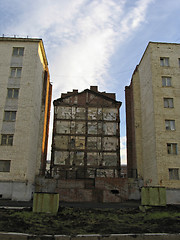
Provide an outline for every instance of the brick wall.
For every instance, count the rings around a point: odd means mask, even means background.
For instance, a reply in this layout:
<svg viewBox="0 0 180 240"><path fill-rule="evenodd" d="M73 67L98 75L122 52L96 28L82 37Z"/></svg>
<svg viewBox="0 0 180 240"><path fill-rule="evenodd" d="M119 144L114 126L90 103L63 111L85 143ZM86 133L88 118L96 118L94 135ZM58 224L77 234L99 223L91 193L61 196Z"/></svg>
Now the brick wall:
<svg viewBox="0 0 180 240"><path fill-rule="evenodd" d="M69 202L123 202L128 199L128 180L124 178L106 178L84 179L80 180L72 179L61 180L55 179L46 179L42 177L36 177L36 192L55 192L59 193L60 197L60 201Z"/></svg>

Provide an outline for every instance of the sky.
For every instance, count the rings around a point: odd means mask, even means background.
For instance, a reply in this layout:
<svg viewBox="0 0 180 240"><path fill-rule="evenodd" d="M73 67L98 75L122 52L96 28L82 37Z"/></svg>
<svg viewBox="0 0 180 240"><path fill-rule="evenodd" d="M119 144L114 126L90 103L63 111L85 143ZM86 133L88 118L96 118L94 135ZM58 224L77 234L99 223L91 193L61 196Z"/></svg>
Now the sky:
<svg viewBox="0 0 180 240"><path fill-rule="evenodd" d="M121 101L122 105L120 111L121 160L122 164L126 164L126 127L125 104L125 87L130 84L131 77L136 66L139 62L147 46L149 41L158 42L167 42L180 43L180 0L23 0L0 0L0 36L12 37L13 36L19 37L42 38L44 44L49 66L50 74L50 78L53 85L53 100L59 98L61 94L74 89L81 91L88 88L93 85L98 86L99 91L103 91L116 93L116 100ZM51 109L50 134L50 138L48 150L48 157L50 160L51 141L52 137L53 105Z"/></svg>

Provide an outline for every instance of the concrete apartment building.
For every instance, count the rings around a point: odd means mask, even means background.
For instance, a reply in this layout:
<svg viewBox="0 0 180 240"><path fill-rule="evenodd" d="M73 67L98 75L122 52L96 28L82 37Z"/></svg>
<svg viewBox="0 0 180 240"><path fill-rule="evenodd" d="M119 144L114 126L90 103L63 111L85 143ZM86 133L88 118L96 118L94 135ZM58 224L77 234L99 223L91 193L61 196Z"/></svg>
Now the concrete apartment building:
<svg viewBox="0 0 180 240"><path fill-rule="evenodd" d="M49 117L51 97L51 91L52 87L50 83L48 65L43 43L41 39L17 38L12 38L0 37L0 94L0 197L16 200L30 200L34 189L35 176L45 172L49 121Z"/></svg>
<svg viewBox="0 0 180 240"><path fill-rule="evenodd" d="M139 64L136 68L133 74L130 86L125 88L126 98L127 136L127 157L128 177L136 177L136 172L138 178L143 180L144 186L162 186L166 187L166 191L167 203L175 202L179 204L180 194L180 159L179 155L180 137L180 44L150 42L147 47Z"/></svg>

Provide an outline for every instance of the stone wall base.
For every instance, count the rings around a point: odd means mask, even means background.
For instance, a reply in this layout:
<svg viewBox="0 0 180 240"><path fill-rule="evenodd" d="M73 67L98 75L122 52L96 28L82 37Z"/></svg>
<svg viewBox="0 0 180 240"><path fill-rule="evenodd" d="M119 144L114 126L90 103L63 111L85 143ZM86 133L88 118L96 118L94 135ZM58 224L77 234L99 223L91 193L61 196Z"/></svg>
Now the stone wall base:
<svg viewBox="0 0 180 240"><path fill-rule="evenodd" d="M104 203L109 202L125 202L128 198L128 180L124 178L106 178L84 179L65 179L61 180L55 179L48 179L40 177L36 177L36 187L35 192L54 192L59 193L59 200L66 202L100 202Z"/></svg>

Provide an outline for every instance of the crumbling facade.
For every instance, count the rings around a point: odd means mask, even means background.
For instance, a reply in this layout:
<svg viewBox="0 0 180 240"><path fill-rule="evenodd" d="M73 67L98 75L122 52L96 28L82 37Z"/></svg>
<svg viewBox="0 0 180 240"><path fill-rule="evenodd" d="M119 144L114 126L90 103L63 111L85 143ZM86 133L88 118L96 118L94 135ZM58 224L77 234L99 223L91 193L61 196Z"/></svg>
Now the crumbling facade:
<svg viewBox="0 0 180 240"><path fill-rule="evenodd" d="M179 158L180 132L180 83L179 79L180 73L180 44L164 43L158 43L150 42L147 47L145 52L139 64L136 68L133 74L130 86L126 87L126 110L127 132L127 157L128 177L137 177L143 181L144 186L161 186L166 187L167 199L167 203L176 202L174 203L179 203L180 195L180 163Z"/></svg>
<svg viewBox="0 0 180 240"><path fill-rule="evenodd" d="M0 116L0 198L9 198L15 200L30 200L34 189L35 177L36 175L45 173L49 123L51 96L52 87L50 83L48 64L42 40L41 39L17 38L10 38L2 37L0 40L0 56Z"/></svg>
<svg viewBox="0 0 180 240"><path fill-rule="evenodd" d="M87 89L79 93L78 90L74 90L65 94L62 94L60 98L54 101L54 119L53 134L52 149L51 170L53 175L60 179L83 179L101 177L108 177L112 178L116 177L120 177L120 133L119 124L120 120L119 115L119 109L121 105L121 102L115 100L115 94L103 92L99 92L96 86L91 86L90 90Z"/></svg>

